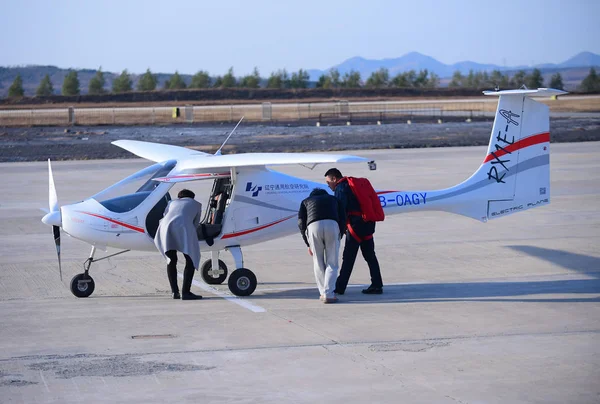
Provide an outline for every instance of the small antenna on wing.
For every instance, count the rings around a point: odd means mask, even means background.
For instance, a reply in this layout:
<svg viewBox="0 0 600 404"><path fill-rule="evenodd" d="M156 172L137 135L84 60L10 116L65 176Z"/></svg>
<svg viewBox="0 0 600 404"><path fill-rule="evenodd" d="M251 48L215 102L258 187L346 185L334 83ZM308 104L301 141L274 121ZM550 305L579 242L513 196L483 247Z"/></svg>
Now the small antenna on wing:
<svg viewBox="0 0 600 404"><path fill-rule="evenodd" d="M223 147L229 139L233 133L240 124L244 118L244 116L242 116L242 117L240 120L230 133L226 139L223 143L215 153L217 156L222 154L221 151Z"/></svg>

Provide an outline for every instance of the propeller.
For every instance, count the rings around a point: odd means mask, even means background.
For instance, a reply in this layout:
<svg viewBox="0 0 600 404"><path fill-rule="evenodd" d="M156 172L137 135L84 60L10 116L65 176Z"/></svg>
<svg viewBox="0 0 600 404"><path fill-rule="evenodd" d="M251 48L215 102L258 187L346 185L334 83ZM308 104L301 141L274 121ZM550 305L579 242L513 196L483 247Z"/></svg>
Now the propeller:
<svg viewBox="0 0 600 404"><path fill-rule="evenodd" d="M50 159L48 159L49 181L49 212L42 218L42 222L50 226L51 224L57 253L59 269L60 278L62 282L62 274L60 250L60 228L62 220L60 209L58 206L58 200L55 186L53 176Z"/></svg>

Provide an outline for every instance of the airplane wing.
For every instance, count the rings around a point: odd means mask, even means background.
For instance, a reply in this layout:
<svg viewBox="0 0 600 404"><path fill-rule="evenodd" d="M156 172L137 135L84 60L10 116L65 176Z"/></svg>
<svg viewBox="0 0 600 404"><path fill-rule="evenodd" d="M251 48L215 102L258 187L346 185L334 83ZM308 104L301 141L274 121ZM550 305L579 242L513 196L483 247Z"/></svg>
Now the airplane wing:
<svg viewBox="0 0 600 404"><path fill-rule="evenodd" d="M249 153L244 154L209 156L199 159L193 157L183 160L178 161L177 171L166 177L154 178L155 181L166 182L183 182L207 179L223 176L230 176L228 170L232 168L247 167L263 167L269 165L284 165L297 164L314 166L323 163L343 163L366 162L368 159L356 156L336 154L298 153Z"/></svg>
<svg viewBox="0 0 600 404"><path fill-rule="evenodd" d="M203 170L213 168L225 168L276 165L289 165L294 164L309 165L313 165L325 163L346 163L365 162L369 159L351 155L331 154L309 153L245 153L243 154L237 154L213 156L212 155L202 159L192 158L187 158L178 162L178 168L181 170Z"/></svg>
<svg viewBox="0 0 600 404"><path fill-rule="evenodd" d="M122 148L140 157L156 162L160 162L168 160L182 160L190 157L213 156L210 154L182 147L164 144L130 140L118 140L112 142L112 144Z"/></svg>
<svg viewBox="0 0 600 404"><path fill-rule="evenodd" d="M170 176L153 179L162 182L179 182L213 178L230 175L226 170L237 167L257 167L271 165L290 165L295 164L308 165L344 163L367 162L367 158L350 155L313 153L253 153L222 155L214 155L181 147L156 143L128 140L119 140L111 143L140 157L157 162L169 160L177 160L176 172Z"/></svg>

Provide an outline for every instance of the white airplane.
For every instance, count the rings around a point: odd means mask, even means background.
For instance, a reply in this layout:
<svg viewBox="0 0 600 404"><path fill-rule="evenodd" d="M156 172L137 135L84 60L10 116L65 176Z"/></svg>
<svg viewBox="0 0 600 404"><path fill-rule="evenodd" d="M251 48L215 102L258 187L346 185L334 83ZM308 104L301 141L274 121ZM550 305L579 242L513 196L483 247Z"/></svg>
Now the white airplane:
<svg viewBox="0 0 600 404"><path fill-rule="evenodd" d="M228 287L237 296L251 296L257 285L256 275L244 266L242 247L297 233L297 213L301 202L316 187L326 188L325 184L308 181L271 170L267 166L296 164L307 165L367 162L365 158L349 155L298 153L257 153L221 155L220 148L215 155L176 146L128 140L117 140L113 144L155 163L81 202L59 207L50 162L49 167L49 198L50 212L43 217L42 222L53 227L60 269L60 227L71 236L92 244L91 254L84 264L84 272L75 276L70 283L71 292L78 297L88 297L94 292L95 284L88 272L92 263L130 250L156 251L153 239L166 206L171 198L169 191L176 183L212 180L213 184L198 236L201 251L211 253L211 258L201 266L201 276L207 284L221 284L227 278L228 270L223 261L219 260L219 253L225 249L232 254L236 268L229 276ZM440 190L400 191L385 190L377 192L386 215L422 210L437 210L463 215L483 222L550 203L549 108L529 97L562 95L564 91L540 88L535 90L526 89L484 92L484 94L500 96L487 153L481 165L470 178L455 186ZM106 257L94 259L95 249L110 247L124 250Z"/></svg>

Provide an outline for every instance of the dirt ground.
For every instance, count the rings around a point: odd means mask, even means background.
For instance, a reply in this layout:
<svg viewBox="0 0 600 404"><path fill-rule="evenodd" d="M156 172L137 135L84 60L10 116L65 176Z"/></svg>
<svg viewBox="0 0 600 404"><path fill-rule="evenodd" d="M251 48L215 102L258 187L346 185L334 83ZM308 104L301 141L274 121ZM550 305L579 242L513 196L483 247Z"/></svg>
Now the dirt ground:
<svg viewBox="0 0 600 404"><path fill-rule="evenodd" d="M419 123L408 124L402 123L379 125L327 126L307 126L244 124L238 128L224 149L223 153L250 152L290 152L354 150L487 145L489 141L492 119L477 122ZM0 162L38 161L47 159L58 160L72 160L126 158L133 157L130 153L111 144L114 140L125 139L163 143L194 148L208 152L216 151L233 127L233 123L220 125L170 126L117 126L0 128ZM557 118L550 121L551 142L579 142L600 140L600 120L587 118Z"/></svg>

